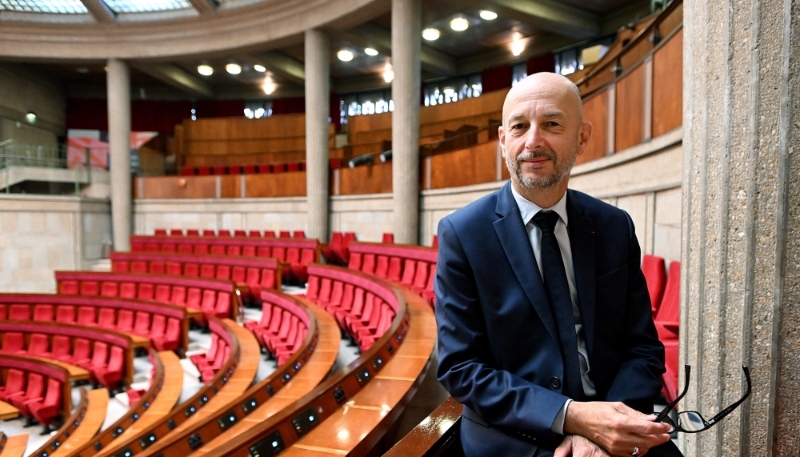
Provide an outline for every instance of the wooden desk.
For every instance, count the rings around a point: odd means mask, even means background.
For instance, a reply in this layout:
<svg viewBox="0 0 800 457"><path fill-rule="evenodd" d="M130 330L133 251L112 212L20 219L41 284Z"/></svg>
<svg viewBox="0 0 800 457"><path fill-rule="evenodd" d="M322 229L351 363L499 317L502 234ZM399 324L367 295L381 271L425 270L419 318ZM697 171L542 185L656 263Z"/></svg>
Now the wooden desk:
<svg viewBox="0 0 800 457"><path fill-rule="evenodd" d="M14 419L19 416L19 412L17 408L10 404L0 400L0 420L5 420Z"/></svg>
<svg viewBox="0 0 800 457"><path fill-rule="evenodd" d="M26 432L21 434L7 437L9 438L2 452L2 457L22 457L25 453L27 447L28 437L29 436Z"/></svg>
<svg viewBox="0 0 800 457"><path fill-rule="evenodd" d="M70 436L61 446L50 455L50 457L64 457L70 455L74 451L79 449L91 440L100 429L105 420L109 399L108 390L104 388L92 390L88 392L88 407L85 416L80 424Z"/></svg>

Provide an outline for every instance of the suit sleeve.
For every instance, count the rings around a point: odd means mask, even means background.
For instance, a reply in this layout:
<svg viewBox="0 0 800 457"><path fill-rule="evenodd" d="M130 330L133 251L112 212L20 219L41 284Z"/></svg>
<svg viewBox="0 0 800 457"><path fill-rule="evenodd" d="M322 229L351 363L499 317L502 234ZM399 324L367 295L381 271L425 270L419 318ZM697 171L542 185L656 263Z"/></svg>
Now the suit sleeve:
<svg viewBox="0 0 800 457"><path fill-rule="evenodd" d="M608 401L620 401L635 409L648 414L653 411L653 401L661 390L661 375L665 372L663 343L659 342L653 320L649 295L643 273L640 266L641 254L633 223L627 213L625 213L629 229L627 269L628 275L624 324L628 332L626 349L622 357L620 367L610 386L606 399Z"/></svg>
<svg viewBox="0 0 800 457"><path fill-rule="evenodd" d="M453 397L476 413L490 425L510 433L519 432L538 438L550 440L559 438L551 430L554 420L566 402L567 397L532 383L505 370L497 369L489 344L482 307L487 305L480 302L477 281L456 230L448 219L444 218L438 227L439 249L435 287L437 300L435 309L438 329L439 361L438 376L440 381Z"/></svg>

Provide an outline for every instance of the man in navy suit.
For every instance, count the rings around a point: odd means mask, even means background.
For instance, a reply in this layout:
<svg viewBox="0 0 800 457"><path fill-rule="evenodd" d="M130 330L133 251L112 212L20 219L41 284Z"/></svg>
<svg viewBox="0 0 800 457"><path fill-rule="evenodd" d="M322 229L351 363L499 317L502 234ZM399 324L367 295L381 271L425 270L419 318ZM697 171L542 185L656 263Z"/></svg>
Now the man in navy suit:
<svg viewBox="0 0 800 457"><path fill-rule="evenodd" d="M653 403L661 388L660 376L664 371L664 351L654 328L646 284L640 268L640 249L630 217L625 212L567 187L569 174L577 155L583 153L591 136L592 124L583 121L581 101L577 88L567 78L551 73L536 73L510 90L503 107L503 124L499 129L499 142L512 178L503 188L442 219L438 227L439 249L436 284L439 349L439 380L456 400L464 404L460 439L466 456L643 456L681 456L668 437L669 425L654 422Z"/></svg>

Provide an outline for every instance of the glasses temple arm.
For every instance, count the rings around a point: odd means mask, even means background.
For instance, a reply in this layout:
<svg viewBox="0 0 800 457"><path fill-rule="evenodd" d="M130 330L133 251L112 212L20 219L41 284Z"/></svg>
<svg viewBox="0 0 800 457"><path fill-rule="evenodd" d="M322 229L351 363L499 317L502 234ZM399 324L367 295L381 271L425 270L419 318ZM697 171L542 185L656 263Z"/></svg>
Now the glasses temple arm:
<svg viewBox="0 0 800 457"><path fill-rule="evenodd" d="M751 382L749 370L748 366L742 366L746 378L747 384L747 390L743 396L737 401L731 405L727 407L714 416L710 420L706 421L706 425L710 426L722 419L729 414L739 406L744 400L748 398L751 392Z"/></svg>
<svg viewBox="0 0 800 457"><path fill-rule="evenodd" d="M684 388L680 395L662 410L656 418L654 422L662 422L669 412L675 408L678 403L687 393L690 379L691 365L686 364L684 368L685 374L684 378L685 380L684 384Z"/></svg>

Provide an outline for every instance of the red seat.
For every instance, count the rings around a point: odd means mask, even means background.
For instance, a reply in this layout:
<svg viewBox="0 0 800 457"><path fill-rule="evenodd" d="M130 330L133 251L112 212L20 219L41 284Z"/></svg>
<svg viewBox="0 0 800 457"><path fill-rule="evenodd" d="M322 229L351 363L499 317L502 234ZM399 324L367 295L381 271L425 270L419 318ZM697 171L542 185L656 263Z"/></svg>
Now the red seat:
<svg viewBox="0 0 800 457"><path fill-rule="evenodd" d="M75 346L72 354L66 362L86 368L87 368L91 361L91 343L89 340L82 338L76 338L75 342Z"/></svg>
<svg viewBox="0 0 800 457"><path fill-rule="evenodd" d="M30 320L30 309L28 305L20 304L14 304L9 307L8 313L8 320Z"/></svg>
<svg viewBox="0 0 800 457"><path fill-rule="evenodd" d="M382 234L382 243L385 244L393 244L394 242L394 237L393 233L386 232Z"/></svg>
<svg viewBox="0 0 800 457"><path fill-rule="evenodd" d="M205 228L202 232L202 236L205 237L216 237L216 234L214 230L206 229Z"/></svg>
<svg viewBox="0 0 800 457"><path fill-rule="evenodd" d="M145 393L145 389L130 389L126 391L128 398L128 403L131 408L138 403L141 398Z"/></svg>
<svg viewBox="0 0 800 457"><path fill-rule="evenodd" d="M212 364L207 366L201 370L201 378L203 382L210 382L213 378L218 370L224 365L228 358L230 353L230 347L226 344L221 351L218 351L217 356Z"/></svg>
<svg viewBox="0 0 800 457"><path fill-rule="evenodd" d="M211 245L210 248L210 253L216 255L225 255L226 253L226 247L223 245Z"/></svg>
<svg viewBox="0 0 800 457"><path fill-rule="evenodd" d="M666 371L662 376L663 387L662 388L662 394L668 403L674 401L677 397L677 393L679 381L678 361L679 359L679 342L675 340L663 342L665 349L665 361Z"/></svg>
<svg viewBox="0 0 800 457"><path fill-rule="evenodd" d="M95 296L99 295L99 283L95 281L82 281L80 287L80 295Z"/></svg>
<svg viewBox="0 0 800 457"><path fill-rule="evenodd" d="M159 314L153 314L151 326L149 331L149 335L151 339L155 337L163 337L166 330L166 316Z"/></svg>
<svg viewBox="0 0 800 457"><path fill-rule="evenodd" d="M69 337L65 335L54 335L52 343L52 352L46 357L56 360L63 360L70 357L71 352L71 348L70 341Z"/></svg>
<svg viewBox="0 0 800 457"><path fill-rule="evenodd" d="M182 266L180 262L172 261L166 261L166 275L175 275L179 276L183 275Z"/></svg>
<svg viewBox="0 0 800 457"><path fill-rule="evenodd" d="M186 236L199 236L199 231L196 229L187 229L186 234Z"/></svg>
<svg viewBox="0 0 800 457"><path fill-rule="evenodd" d="M342 232L336 231L332 233L330 243L322 248L322 254L329 263L333 263L342 262L343 260L339 255L339 250L341 249L342 245L343 236Z"/></svg>
<svg viewBox="0 0 800 457"><path fill-rule="evenodd" d="M182 229L174 229L174 228L169 230L169 236L183 236L183 232Z"/></svg>
<svg viewBox="0 0 800 457"><path fill-rule="evenodd" d="M654 316L657 311L664 293L667 279L667 274L665 265L665 261L662 257L646 254L642 260L642 270L646 281L651 303L651 309Z"/></svg>
<svg viewBox="0 0 800 457"><path fill-rule="evenodd" d="M97 368L94 372L96 378L99 383L110 390L115 390L122 378L125 362L124 351L122 347L112 345L108 362L105 366Z"/></svg>
<svg viewBox="0 0 800 457"><path fill-rule="evenodd" d="M239 229L234 231L234 236L237 237L246 237L247 235L246 231L244 230Z"/></svg>
<svg viewBox="0 0 800 457"><path fill-rule="evenodd" d="M432 242L432 247L437 248L438 248L438 235L433 235Z"/></svg>
<svg viewBox="0 0 800 457"><path fill-rule="evenodd" d="M264 328L268 327L272 312L273 308L273 305L267 302L262 302L262 312L259 321L247 321L243 323L244 327L253 332L255 328L259 327Z"/></svg>
<svg viewBox="0 0 800 457"><path fill-rule="evenodd" d="M287 165L287 171L289 172L293 172L300 171L300 164L295 162L291 162L285 165Z"/></svg>
<svg viewBox="0 0 800 457"><path fill-rule="evenodd" d="M387 277L389 264L389 260L387 256L383 255L378 255L376 261L376 265L373 274L378 277L384 279L388 278Z"/></svg>
<svg viewBox="0 0 800 457"><path fill-rule="evenodd" d="M146 312L141 311L137 311L133 330L136 334L147 337L149 336L150 328L150 314Z"/></svg>
<svg viewBox="0 0 800 457"><path fill-rule="evenodd" d="M3 342L2 352L10 354L26 354L25 348L24 337L22 333L18 332L7 332L4 337Z"/></svg>
<svg viewBox="0 0 800 457"><path fill-rule="evenodd" d="M38 373L32 372L28 373L26 389L22 395L13 395L8 398L8 401L19 410L21 414L27 417L30 417L30 412L25 403L29 401L38 400L42 400L45 387L44 376Z"/></svg>
<svg viewBox="0 0 800 457"><path fill-rule="evenodd" d="M163 336L153 337L151 339L152 344L160 351L169 350L174 350L180 348L181 328L181 322L178 318L170 318L167 319L166 329Z"/></svg>
<svg viewBox="0 0 800 457"><path fill-rule="evenodd" d="M178 285L172 287L171 295L170 296L169 303L171 303L180 306L185 306L187 290L185 286L176 286Z"/></svg>
<svg viewBox="0 0 800 457"><path fill-rule="evenodd" d="M226 229L220 229L218 232L218 237L231 237L231 233L230 230Z"/></svg>
<svg viewBox="0 0 800 457"><path fill-rule="evenodd" d="M268 230L264 232L264 237L269 238L275 238L276 236L275 232L272 230Z"/></svg>
<svg viewBox="0 0 800 457"><path fill-rule="evenodd" d="M262 237L262 234L260 230L250 230L248 234L249 237Z"/></svg>
<svg viewBox="0 0 800 457"><path fill-rule="evenodd" d="M416 261L412 259L405 259L404 264L402 275L400 283L410 288L413 284L415 275L416 267Z"/></svg>
<svg viewBox="0 0 800 457"><path fill-rule="evenodd" d="M111 281L107 281L102 283L101 288L101 296L106 297L117 297L119 294L119 283Z"/></svg>
<svg viewBox="0 0 800 457"><path fill-rule="evenodd" d="M44 426L48 427L56 418L60 418L63 400L63 391L61 382L49 377L47 385L47 390L43 400L32 400L26 403L26 406L30 412L31 416Z"/></svg>
<svg viewBox="0 0 800 457"><path fill-rule="evenodd" d="M30 337L27 349L27 354L36 356L47 357L50 351L50 343L47 335L45 334L34 333Z"/></svg>
<svg viewBox="0 0 800 457"><path fill-rule="evenodd" d="M127 332L132 332L134 327L134 311L127 309L120 309L116 325L116 329L120 331Z"/></svg>
<svg viewBox="0 0 800 457"><path fill-rule="evenodd" d="M279 231L279 238L291 238L291 234L290 231Z"/></svg>
<svg viewBox="0 0 800 457"><path fill-rule="evenodd" d="M59 288L58 293L65 295L77 295L79 290L79 286L77 281L70 280L66 281L61 281L57 288Z"/></svg>
<svg viewBox="0 0 800 457"><path fill-rule="evenodd" d="M375 255L371 253L364 253L362 262L360 270L361 271L368 274L373 274L375 270L375 266L376 262Z"/></svg>
<svg viewBox="0 0 800 457"><path fill-rule="evenodd" d="M112 329L116 327L116 321L115 310L112 308L102 308L99 310L97 324L100 327L108 329Z"/></svg>
<svg viewBox="0 0 800 457"><path fill-rule="evenodd" d="M353 270L360 271L362 264L362 254L358 252L352 253L349 257L348 268Z"/></svg>
<svg viewBox="0 0 800 457"><path fill-rule="evenodd" d="M53 322L54 316L53 306L49 304L37 304L34 308L33 316L33 320L43 322Z"/></svg>
<svg viewBox="0 0 800 457"><path fill-rule="evenodd" d="M225 166L214 166L212 169L212 173L215 175L223 175L227 174L227 167Z"/></svg>
<svg viewBox="0 0 800 457"><path fill-rule="evenodd" d="M78 310L78 319L77 323L80 325L91 326L96 326L96 320L95 307L81 306Z"/></svg>
<svg viewBox="0 0 800 457"><path fill-rule="evenodd" d="M136 273L147 273L149 272L148 263L145 261L139 261L135 260L131 262L130 268L131 272Z"/></svg>
<svg viewBox="0 0 800 457"><path fill-rule="evenodd" d="M165 229L155 229L154 234L154 235L159 236L166 236L167 234L167 230Z"/></svg>
<svg viewBox="0 0 800 457"><path fill-rule="evenodd" d="M304 230L296 230L295 232L294 230L292 237L298 239L305 239L306 237Z"/></svg>
<svg viewBox="0 0 800 457"><path fill-rule="evenodd" d="M25 372L21 370L13 368L9 368L7 376L4 385L0 387L0 400L4 401L8 401L11 397L24 394L25 390Z"/></svg>
<svg viewBox="0 0 800 457"><path fill-rule="evenodd" d="M254 174L258 172L258 167L255 165L245 165L243 171L246 174Z"/></svg>
<svg viewBox="0 0 800 457"><path fill-rule="evenodd" d="M402 260L404 260L399 257L391 257L389 260L389 264L387 273L386 278L392 281L399 282L401 277L402 264Z"/></svg>
<svg viewBox="0 0 800 457"><path fill-rule="evenodd" d="M5 304L0 304L0 320L6 320L7 318L7 312Z"/></svg>
<svg viewBox="0 0 800 457"><path fill-rule="evenodd" d="M413 291L419 294L424 290L427 284L428 275L429 271L429 263L420 259L417 263L414 280L411 286Z"/></svg>
<svg viewBox="0 0 800 457"><path fill-rule="evenodd" d="M136 284L131 282L124 282L120 284L120 288L119 297L124 298L131 298L131 299L136 297Z"/></svg>
<svg viewBox="0 0 800 457"><path fill-rule="evenodd" d="M154 261L150 263L148 273L153 274L166 274L166 266L165 262L161 261Z"/></svg>
<svg viewBox="0 0 800 457"><path fill-rule="evenodd" d="M90 372L93 379L98 380L96 375L99 369L106 367L108 360L108 343L98 341L94 343L94 348L91 359L87 366L85 366Z"/></svg>
<svg viewBox="0 0 800 457"><path fill-rule="evenodd" d="M136 298L147 301L154 301L154 296L155 288L153 284L149 283L138 283Z"/></svg>
<svg viewBox="0 0 800 457"><path fill-rule="evenodd" d="M169 303L171 295L171 286L168 284L157 284L155 290L155 294L154 298L156 302L163 303Z"/></svg>
<svg viewBox="0 0 800 457"><path fill-rule="evenodd" d="M680 312L680 261L672 261L669 267L669 273L662 302L654 319L659 338L662 342L678 339Z"/></svg>

